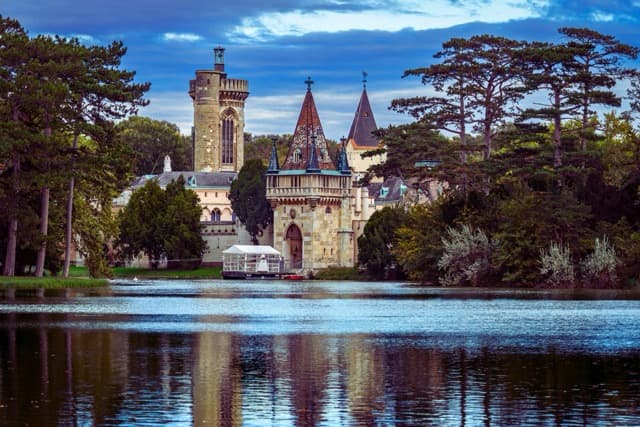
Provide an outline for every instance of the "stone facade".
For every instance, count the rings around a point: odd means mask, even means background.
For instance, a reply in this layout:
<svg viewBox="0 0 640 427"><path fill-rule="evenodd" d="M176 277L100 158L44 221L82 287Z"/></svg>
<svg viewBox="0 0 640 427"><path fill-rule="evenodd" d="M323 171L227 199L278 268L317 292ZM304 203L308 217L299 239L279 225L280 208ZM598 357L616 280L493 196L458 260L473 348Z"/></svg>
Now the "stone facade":
<svg viewBox="0 0 640 427"><path fill-rule="evenodd" d="M224 48L218 46L214 51L214 68L207 70L197 70L195 79L191 80L189 86L189 94L193 101L194 113L194 126L193 130L194 150L194 170L200 172L233 171L239 171L244 161L244 111L245 101L249 94L247 80L229 79L224 70Z"/></svg>
<svg viewBox="0 0 640 427"><path fill-rule="evenodd" d="M355 262L352 204L352 175L348 165L344 145L340 154L340 163L336 166L328 155L321 124L311 90L312 81L308 79L306 93L288 154L280 169L274 147L267 173L267 197L274 211L273 234L273 245L283 256L287 267L292 270L308 272L334 266L343 267L353 267Z"/></svg>

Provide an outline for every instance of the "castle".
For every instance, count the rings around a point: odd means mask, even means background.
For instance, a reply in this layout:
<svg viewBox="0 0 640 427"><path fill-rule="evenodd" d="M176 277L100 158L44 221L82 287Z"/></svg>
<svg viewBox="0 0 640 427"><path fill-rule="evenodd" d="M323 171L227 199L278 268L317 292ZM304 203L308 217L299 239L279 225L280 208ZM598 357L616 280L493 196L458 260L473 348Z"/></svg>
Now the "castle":
<svg viewBox="0 0 640 427"><path fill-rule="evenodd" d="M312 79L306 80L306 91L286 158L279 164L274 144L268 163L266 196L272 206L274 214L272 226L259 238L260 244L271 245L282 254L287 269L307 272L334 266L353 267L357 261L357 238L362 234L365 224L375 209L400 201L405 196L406 186L397 178L364 186L358 182L371 164L385 160L382 156L364 159L359 156L362 152L378 148L380 143L371 132L377 128L368 97L365 78L362 92L347 139L343 140L337 162L331 158L312 92ZM214 50L214 68L195 71L195 79L190 81L188 93L193 101L194 116L193 121L194 171L172 171L169 158L162 174L139 177L115 202L115 206L126 204L131 193L149 179L155 179L163 188L180 175L201 200L203 237L207 243L203 264L219 264L222 259L222 251L235 244L251 244L250 236L237 221L228 198L231 183L236 177L244 162L244 106L249 93L247 80L227 78L224 61L224 48L217 46Z"/></svg>

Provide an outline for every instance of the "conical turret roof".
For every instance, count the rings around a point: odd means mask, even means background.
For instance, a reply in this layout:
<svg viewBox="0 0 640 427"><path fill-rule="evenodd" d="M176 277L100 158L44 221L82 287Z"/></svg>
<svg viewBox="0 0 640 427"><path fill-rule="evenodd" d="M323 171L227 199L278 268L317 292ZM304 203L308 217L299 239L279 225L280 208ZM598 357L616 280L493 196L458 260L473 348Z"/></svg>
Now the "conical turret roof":
<svg viewBox="0 0 640 427"><path fill-rule="evenodd" d="M306 82L308 86L298 119L291 143L286 158L280 170L305 170L307 167L311 158L312 142L313 134L316 138L315 143L315 156L317 159L319 169L337 169L330 157L326 141L318 113L316 108L311 89L312 82L309 78Z"/></svg>
<svg viewBox="0 0 640 427"><path fill-rule="evenodd" d="M379 146L379 140L371 133L378 128L377 127L367 94L366 87L364 87L361 96L348 136L349 141L360 147L369 147L374 148Z"/></svg>

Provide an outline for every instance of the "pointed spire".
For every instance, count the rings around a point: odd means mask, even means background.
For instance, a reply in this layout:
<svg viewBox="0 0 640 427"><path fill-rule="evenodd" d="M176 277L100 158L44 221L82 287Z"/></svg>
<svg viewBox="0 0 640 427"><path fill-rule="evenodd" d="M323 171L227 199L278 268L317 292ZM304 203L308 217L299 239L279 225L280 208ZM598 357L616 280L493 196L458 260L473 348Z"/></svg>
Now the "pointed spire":
<svg viewBox="0 0 640 427"><path fill-rule="evenodd" d="M268 166L267 170L267 174L277 174L279 171L279 165L276 145L277 137L273 136L271 137L272 143L272 148Z"/></svg>
<svg viewBox="0 0 640 427"><path fill-rule="evenodd" d="M368 73L363 72L363 90L361 96L348 136L349 141L354 141L355 145L362 147L377 147L380 141L371 133L378 128L374 117L368 97L366 87Z"/></svg>
<svg viewBox="0 0 640 427"><path fill-rule="evenodd" d="M316 141L317 137L314 131L311 137L312 142L311 143L310 152L306 170L307 173L318 173L321 171L319 165L316 150Z"/></svg>
<svg viewBox="0 0 640 427"><path fill-rule="evenodd" d="M322 126L315 104L311 87L313 80L309 77L305 82L307 89L289 148L287 155L281 166L281 170L305 170L310 163L312 154L315 156L318 167L322 170L328 169L335 170L336 166L330 156L327 155L328 149ZM315 149L311 150L311 141L312 135L315 135Z"/></svg>
<svg viewBox="0 0 640 427"><path fill-rule="evenodd" d="M342 174L350 174L351 172L348 161L347 157L346 148L346 138L342 137L341 140L342 145L341 150L339 155L338 166L337 170Z"/></svg>

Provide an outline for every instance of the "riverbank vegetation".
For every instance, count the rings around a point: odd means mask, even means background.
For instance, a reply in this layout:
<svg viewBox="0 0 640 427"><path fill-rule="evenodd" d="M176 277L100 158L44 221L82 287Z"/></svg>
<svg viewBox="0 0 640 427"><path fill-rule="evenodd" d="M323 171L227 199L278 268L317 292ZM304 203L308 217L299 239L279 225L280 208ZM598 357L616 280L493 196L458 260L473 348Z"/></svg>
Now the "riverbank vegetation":
<svg viewBox="0 0 640 427"><path fill-rule="evenodd" d="M109 283L107 279L93 279L86 277L70 277L66 278L56 277L46 277L20 276L0 276L0 289L14 288L17 289L58 289L105 287Z"/></svg>
<svg viewBox="0 0 640 427"><path fill-rule="evenodd" d="M222 279L221 266L207 267L200 267L193 269L156 269L125 267L117 267L113 268L113 278L119 278L158 279Z"/></svg>
<svg viewBox="0 0 640 427"><path fill-rule="evenodd" d="M520 41L487 35L451 39L443 44L434 64L406 71L404 77L419 77L434 95L393 100L391 108L416 118L413 123L378 130L385 147L368 154L386 153L388 161L370 170L378 176L400 176L411 184L404 205L375 213L359 241L360 264L376 277L385 278L394 270L413 280L452 286L526 286L611 288L636 285L640 276L640 134L634 125L640 110L640 72L631 66L640 49L588 29L562 27L560 44Z"/></svg>

